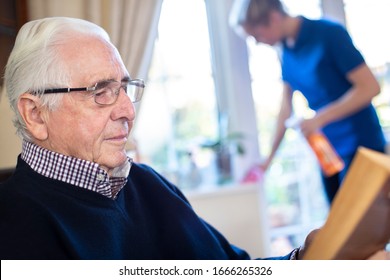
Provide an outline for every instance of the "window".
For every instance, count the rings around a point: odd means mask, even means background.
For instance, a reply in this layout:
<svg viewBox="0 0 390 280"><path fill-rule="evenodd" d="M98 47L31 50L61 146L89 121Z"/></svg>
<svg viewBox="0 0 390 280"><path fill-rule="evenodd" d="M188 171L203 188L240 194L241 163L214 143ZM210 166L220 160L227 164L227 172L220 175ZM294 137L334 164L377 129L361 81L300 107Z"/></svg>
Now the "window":
<svg viewBox="0 0 390 280"><path fill-rule="evenodd" d="M172 182L184 189L197 187L201 184L216 182L212 156L208 149L202 149L202 144L217 138L218 126L218 116L215 91L210 58L210 45L206 11L204 1L194 0L190 1L174 0L164 0L158 30L158 37L155 43L154 54L142 103L139 109L136 126L133 135L136 140L142 162L149 163Z"/></svg>
<svg viewBox="0 0 390 280"><path fill-rule="evenodd" d="M390 43L386 36L388 27L390 23L390 19L387 12L390 6L390 2L383 0L372 0L369 5L363 1L358 1L344 0L345 6L346 25L355 43L364 56L368 65L373 71L381 85L381 92L373 101L377 109L381 124L384 129L386 135L390 137L390 52L389 54ZM361 20L364 14L364 21Z"/></svg>

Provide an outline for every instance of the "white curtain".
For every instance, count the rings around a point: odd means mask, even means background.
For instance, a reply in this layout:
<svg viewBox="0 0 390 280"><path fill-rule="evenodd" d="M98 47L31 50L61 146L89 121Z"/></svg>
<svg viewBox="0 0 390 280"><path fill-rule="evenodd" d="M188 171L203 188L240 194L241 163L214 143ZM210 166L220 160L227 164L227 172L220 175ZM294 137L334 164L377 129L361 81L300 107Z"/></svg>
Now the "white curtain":
<svg viewBox="0 0 390 280"><path fill-rule="evenodd" d="M152 55L154 41L157 34L157 27L163 0L69 0L65 1L61 0L28 0L28 11L29 19L35 19L53 16L65 16L81 18L91 21L101 26L110 34L112 41L118 49L129 72L132 77L146 78L147 73Z"/></svg>

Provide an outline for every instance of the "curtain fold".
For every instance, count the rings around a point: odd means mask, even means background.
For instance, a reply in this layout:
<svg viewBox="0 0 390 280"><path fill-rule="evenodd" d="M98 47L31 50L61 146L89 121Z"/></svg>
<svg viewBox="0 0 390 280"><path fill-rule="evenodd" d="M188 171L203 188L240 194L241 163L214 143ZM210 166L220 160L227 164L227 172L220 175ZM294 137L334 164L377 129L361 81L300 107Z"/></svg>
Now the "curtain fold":
<svg viewBox="0 0 390 280"><path fill-rule="evenodd" d="M110 20L107 30L111 36L113 42L117 47L130 74L134 77L146 77L152 55L154 42L157 35L157 30L159 18L161 10L162 0L116 0L112 1L104 0L111 3Z"/></svg>

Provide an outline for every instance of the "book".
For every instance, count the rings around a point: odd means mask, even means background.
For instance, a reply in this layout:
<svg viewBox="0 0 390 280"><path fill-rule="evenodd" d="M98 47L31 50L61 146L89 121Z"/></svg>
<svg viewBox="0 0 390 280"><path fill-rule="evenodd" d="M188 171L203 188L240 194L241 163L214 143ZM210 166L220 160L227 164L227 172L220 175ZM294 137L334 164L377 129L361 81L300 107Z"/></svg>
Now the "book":
<svg viewBox="0 0 390 280"><path fill-rule="evenodd" d="M360 147L352 163L330 208L328 216L324 224L315 236L304 254L303 259L310 260L325 260L338 259L349 260L366 259L376 252L385 248L386 244L390 241L390 156L366 148Z"/></svg>

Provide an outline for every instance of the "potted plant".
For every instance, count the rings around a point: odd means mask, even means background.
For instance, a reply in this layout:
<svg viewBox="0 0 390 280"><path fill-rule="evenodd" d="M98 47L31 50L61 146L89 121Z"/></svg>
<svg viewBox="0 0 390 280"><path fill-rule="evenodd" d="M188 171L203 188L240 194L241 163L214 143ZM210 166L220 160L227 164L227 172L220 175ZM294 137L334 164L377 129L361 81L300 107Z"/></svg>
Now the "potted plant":
<svg viewBox="0 0 390 280"><path fill-rule="evenodd" d="M216 140L208 140L204 142L201 146L203 148L211 149L215 156L215 162L217 170L218 184L223 184L228 182L232 180L233 176L232 163L232 157L234 154L243 155L245 152L244 147L241 142L243 138L243 134L238 132L234 133L230 133L223 136Z"/></svg>

